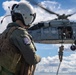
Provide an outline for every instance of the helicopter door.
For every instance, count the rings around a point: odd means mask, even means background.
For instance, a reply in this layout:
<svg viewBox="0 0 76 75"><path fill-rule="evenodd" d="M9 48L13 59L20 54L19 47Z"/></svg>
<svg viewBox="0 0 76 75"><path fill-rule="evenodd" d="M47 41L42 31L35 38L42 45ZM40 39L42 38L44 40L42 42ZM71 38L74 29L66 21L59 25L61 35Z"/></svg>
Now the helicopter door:
<svg viewBox="0 0 76 75"><path fill-rule="evenodd" d="M72 27L68 26L66 27L58 27L58 29L59 39L72 39L73 34Z"/></svg>
<svg viewBox="0 0 76 75"><path fill-rule="evenodd" d="M51 27L51 35L50 33L51 37L49 38L54 39L58 39L58 29L55 27Z"/></svg>

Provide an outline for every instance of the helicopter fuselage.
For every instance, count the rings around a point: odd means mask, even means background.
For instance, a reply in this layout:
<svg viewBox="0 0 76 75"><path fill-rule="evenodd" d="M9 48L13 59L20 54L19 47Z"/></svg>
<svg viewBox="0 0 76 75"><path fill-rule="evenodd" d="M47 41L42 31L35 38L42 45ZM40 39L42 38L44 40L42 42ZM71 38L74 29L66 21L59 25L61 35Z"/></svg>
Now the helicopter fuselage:
<svg viewBox="0 0 76 75"><path fill-rule="evenodd" d="M32 36L35 42L39 43L52 44L58 44L63 43L68 44L73 43L76 38L76 23L75 22L71 22L67 19L59 19L61 20L57 19L54 19L54 20L43 22L41 22L35 25L28 30L29 32Z"/></svg>

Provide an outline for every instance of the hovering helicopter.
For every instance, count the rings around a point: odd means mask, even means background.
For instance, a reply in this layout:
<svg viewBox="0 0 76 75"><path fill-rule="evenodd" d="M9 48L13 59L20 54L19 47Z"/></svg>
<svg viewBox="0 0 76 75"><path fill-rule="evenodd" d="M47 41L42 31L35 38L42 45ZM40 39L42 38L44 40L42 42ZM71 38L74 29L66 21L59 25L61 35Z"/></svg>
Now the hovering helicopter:
<svg viewBox="0 0 76 75"><path fill-rule="evenodd" d="M65 15L66 14L59 15L59 14L45 8L40 4L34 3L37 5L41 8L48 12L48 13L56 15L58 18L48 21L44 22L40 22L36 24L27 30L29 31L29 32L32 36L35 42L39 43L52 44L72 44L71 48L72 50L76 49L75 44L76 46L76 22L72 22L67 18L70 17L76 13Z"/></svg>

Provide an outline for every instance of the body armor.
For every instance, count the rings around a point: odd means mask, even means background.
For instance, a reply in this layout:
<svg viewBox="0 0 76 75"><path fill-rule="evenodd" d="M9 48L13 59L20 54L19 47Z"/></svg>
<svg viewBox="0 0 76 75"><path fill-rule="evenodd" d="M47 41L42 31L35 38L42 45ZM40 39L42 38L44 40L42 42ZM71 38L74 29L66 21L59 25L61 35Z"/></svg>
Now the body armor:
<svg viewBox="0 0 76 75"><path fill-rule="evenodd" d="M11 44L11 43L9 39L10 36L13 31L14 30L17 28L13 27L12 28L4 31L0 36L0 66L4 67L5 68L11 72L15 73L17 67L20 62L21 56L21 55L18 49L16 49L18 48ZM8 32L8 30L9 30L9 31Z"/></svg>

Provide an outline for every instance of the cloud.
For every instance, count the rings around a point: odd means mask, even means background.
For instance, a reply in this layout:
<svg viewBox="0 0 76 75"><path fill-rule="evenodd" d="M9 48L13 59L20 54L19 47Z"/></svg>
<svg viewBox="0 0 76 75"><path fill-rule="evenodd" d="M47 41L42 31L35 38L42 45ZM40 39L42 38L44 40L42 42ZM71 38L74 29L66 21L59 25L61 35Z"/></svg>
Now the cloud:
<svg viewBox="0 0 76 75"><path fill-rule="evenodd" d="M58 68L59 62L58 56L57 55L53 57L49 57L49 56L45 58L46 57L42 58L41 62L37 65L36 72L37 73L45 73L43 74L47 73L45 74L49 75L49 73L54 73L55 74L56 73ZM75 71L76 67L76 60L75 62L76 58L76 53L74 54L70 54L72 55L65 57L64 55L63 60L60 67L59 74L64 74L62 73L68 74L72 73L72 75L75 73L76 73L76 69ZM73 60L73 58L74 58L74 59Z"/></svg>
<svg viewBox="0 0 76 75"><path fill-rule="evenodd" d="M0 22L0 29L1 27L0 32L1 34L6 28L8 24L8 23L12 22L11 17L11 12L11 8L13 4L17 4L18 2L19 1L12 0L10 1L6 1L2 3L2 6L5 11L5 14L2 16L0 16L0 21L3 20L2 25ZM10 16L6 17L4 16L9 15L10 15ZM20 0L23 1L25 0ZM27 1L26 0L26 2L27 2ZM9 7L10 7L10 8L9 9ZM4 17L5 17L5 18L4 19Z"/></svg>
<svg viewBox="0 0 76 75"><path fill-rule="evenodd" d="M51 1L44 1L40 3L46 8L58 14L62 15L63 14L67 14L65 15L71 14L75 12L75 8L70 8L72 9L68 8L70 9L63 9L61 8L61 4L57 3L59 2ZM49 21L47 20L51 21L53 19L57 18L57 16L53 14L50 14L44 10L39 7L36 6L35 9L37 16L36 14L36 18L34 22L35 23L37 23L43 21ZM76 14L75 14L70 17L68 17L70 21L76 21L76 16L75 18Z"/></svg>
<svg viewBox="0 0 76 75"><path fill-rule="evenodd" d="M76 10L74 9L69 9L65 10L67 9L62 9L61 6L62 5L57 2L53 1L47 1L49 0L41 2L42 5L48 9L60 14L67 13L65 12L70 13L74 11ZM58 17L55 15L50 14L40 8L36 6L34 6L34 8L37 14L34 24L35 23L42 21L52 20L53 19ZM10 10L8 9L9 5L11 7L14 3L18 3L18 1L13 1L15 0L11 1L7 1L3 2L2 6L3 4L3 8L6 12L5 15L6 15L10 14ZM0 30L1 33L6 27L9 22L11 22L11 18L10 20L8 16L7 18L5 18L3 23L1 27L2 27L2 30ZM75 15L69 18L72 20L76 20ZM0 20L2 17L1 15ZM23 1L25 0L20 0ZM4 29L3 30L3 28L4 28Z"/></svg>
<svg viewBox="0 0 76 75"><path fill-rule="evenodd" d="M0 28L2 28L0 29L0 33L2 33L6 29L6 27L8 25L8 23L12 22L12 20L11 20L11 16L5 17L6 15L12 15L10 13L11 12L11 8L14 3L18 3L17 1L5 1L5 2L3 2L2 6L6 13L3 16L0 17L0 21L3 20L2 24L0 24ZM10 9L8 7L10 7ZM5 17L5 18L4 17Z"/></svg>
<svg viewBox="0 0 76 75"><path fill-rule="evenodd" d="M45 21L54 19L56 16L51 14L50 14L44 10L39 7L35 7L35 12L36 10L37 16L35 22ZM57 2L49 1L44 1L40 3L46 8L50 10L56 10L60 8L60 6Z"/></svg>
<svg viewBox="0 0 76 75"><path fill-rule="evenodd" d="M59 2L51 1L44 1L40 3L44 6L44 7L50 9L48 10L52 9L50 10L56 10L60 9L61 4L57 3Z"/></svg>
<svg viewBox="0 0 76 75"><path fill-rule="evenodd" d="M50 57L50 56L42 58L41 62L37 65L36 72L34 72L38 75L54 75L50 73L52 73L56 74L59 63L58 56L56 55L57 56ZM64 55L63 60L63 61L61 65L59 73L61 73L59 75L62 73L66 73L70 75L70 74L75 75L71 73L75 73L76 75L76 53L74 53L69 56L65 57ZM72 12L75 11L73 7L73 9L69 9L65 10L67 9L63 9L61 8L61 4L58 4L60 3L53 1L55 2L51 1L46 1L42 2L42 5L50 10L51 10L57 13L61 14L66 13L67 14ZM52 20L52 19L56 18L56 16L51 14L48 14L47 12L36 6L34 6L35 10L37 14L37 15L36 19L34 23L36 23L42 21ZM13 4L14 3L18 2L16 1L12 0L14 1L7 1L3 2L3 8L6 12L5 15L0 17L0 20L6 15L10 14L10 10L8 8L9 5L11 7ZM0 32L1 32L6 28L7 24L11 22L11 17L7 17L4 19L2 24L0 24L0 29L1 27ZM74 16L70 17L71 20L76 20L76 16L75 18L76 15L72 15ZM69 46L71 45L65 45L65 50L66 48L69 52ZM61 45L51 45L54 47L58 47ZM46 48L45 46L44 48ZM65 74L61 74L63 75Z"/></svg>
<svg viewBox="0 0 76 75"><path fill-rule="evenodd" d="M4 3L3 1L2 7L3 5L3 9L7 12L4 14L10 14L11 9L12 5L19 2L15 1L5 1ZM9 6L10 8L10 9L8 8Z"/></svg>

